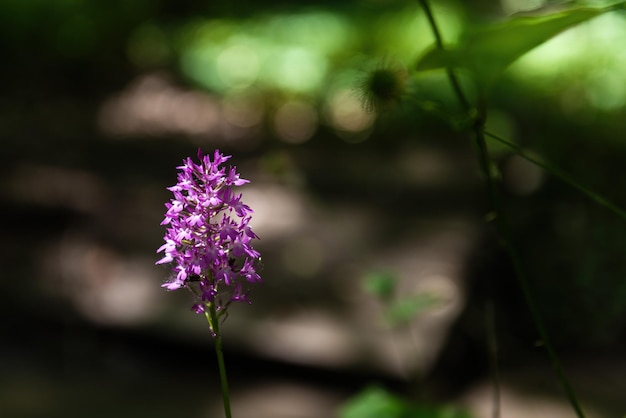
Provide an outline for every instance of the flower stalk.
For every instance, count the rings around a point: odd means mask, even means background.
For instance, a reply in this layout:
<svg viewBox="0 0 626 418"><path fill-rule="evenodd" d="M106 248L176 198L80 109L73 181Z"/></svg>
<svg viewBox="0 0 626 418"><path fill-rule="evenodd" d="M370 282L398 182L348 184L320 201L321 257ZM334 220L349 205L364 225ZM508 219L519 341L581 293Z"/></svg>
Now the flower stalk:
<svg viewBox="0 0 626 418"><path fill-rule="evenodd" d="M161 286L168 290L189 289L196 299L192 308L197 313L204 313L214 340L218 364L223 402L226 418L231 418L229 391L222 345L222 338L220 330L220 319L225 315L230 304L238 301L249 302L249 285L262 281L256 270L261 255L252 247L252 241L258 238L249 225L253 210L242 202L241 195L233 192L233 188L250 182L241 178L234 167L226 168L222 166L230 157L215 151L212 159L198 150L198 164L190 158L185 159L179 169L177 185L166 188L173 193L173 198L165 205L167 210L161 225L167 226L164 243L157 251L164 254L156 264L172 264L171 278Z"/></svg>
<svg viewBox="0 0 626 418"><path fill-rule="evenodd" d="M204 312L211 330L214 336L214 341L218 364L221 388L223 402L225 415L226 418L231 418L229 390L224 358L222 348L222 339L219 327L219 319L214 304L209 304L208 308L208 312Z"/></svg>

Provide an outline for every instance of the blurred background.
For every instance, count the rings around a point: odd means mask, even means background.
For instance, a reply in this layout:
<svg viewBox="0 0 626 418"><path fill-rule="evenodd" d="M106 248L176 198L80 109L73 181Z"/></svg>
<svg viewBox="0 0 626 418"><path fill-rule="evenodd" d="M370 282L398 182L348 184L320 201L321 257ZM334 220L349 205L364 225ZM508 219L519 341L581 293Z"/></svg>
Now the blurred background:
<svg viewBox="0 0 626 418"><path fill-rule="evenodd" d="M420 405L433 405L431 416L444 416L448 404L479 417L491 416L492 400L489 338L497 337L503 417L572 416L535 331L514 274L486 217L490 206L470 138L427 109L434 102L457 106L443 73L414 74L410 68L433 42L424 14L413 1L355 0L339 2L110 0L0 1L0 139L1 269L0 284L0 417L222 416L215 355L204 318L192 313L190 294L160 289L170 271L154 264L164 231L160 224L180 160L219 148L251 183L242 188L245 202L255 210L253 227L261 239L264 283L254 289L251 306L233 305L222 328L235 417L338 417L352 398L374 384ZM626 411L626 292L626 221L496 143L490 143L516 241L531 280L530 286L568 372L591 417L621 417ZM537 158L549 162L622 207L626 207L626 48L626 14L609 13L562 34L515 62L490 95L489 129L512 140ZM452 44L467 28L547 4L541 0L432 1L445 39ZM360 89L380 69L388 70L400 87L379 104ZM387 299L378 296L382 288L394 290Z"/></svg>

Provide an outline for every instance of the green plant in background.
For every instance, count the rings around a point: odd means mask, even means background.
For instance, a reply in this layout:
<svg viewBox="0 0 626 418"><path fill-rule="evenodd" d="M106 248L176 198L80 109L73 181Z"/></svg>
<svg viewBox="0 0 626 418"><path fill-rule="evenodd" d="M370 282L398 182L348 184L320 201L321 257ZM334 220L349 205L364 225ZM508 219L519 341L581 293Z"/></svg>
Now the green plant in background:
<svg viewBox="0 0 626 418"><path fill-rule="evenodd" d="M395 418L463 418L470 417L465 412L453 407L424 405L420 403L409 402L395 395L380 387L373 386L364 389L344 404L339 414L340 418L372 418L376 417ZM363 280L363 286L366 292L374 296L381 303L384 324L392 330L398 329L408 325L422 314L441 303L441 300L434 295L427 293L418 293L405 295L397 290L398 279L393 273L386 271L378 271L367 274Z"/></svg>
<svg viewBox="0 0 626 418"><path fill-rule="evenodd" d="M386 324L393 328L399 327L405 325L422 313L433 307L437 306L440 301L436 296L428 293L419 293L403 296L399 296L396 288L397 280L393 274L388 272L373 272L364 277L364 284L365 290L372 294L381 302L383 309L383 316Z"/></svg>
<svg viewBox="0 0 626 418"><path fill-rule="evenodd" d="M486 129L486 122L488 117L487 104L490 91L505 70L523 55L565 30L605 13L625 9L626 2L614 2L600 6L571 3L555 12L541 9L494 24L480 27L461 36L456 46L450 47L445 44L435 16L427 0L419 0L420 5L427 17L436 44L418 60L414 68L418 75L435 70L443 70L460 107L453 106L447 109L444 103L433 102L430 98L423 100L418 96L409 98L417 102L422 110L446 119L454 128L463 130L473 135L477 154L488 189L492 211L486 218L495 224L503 245L510 258L535 326L558 378L572 407L579 418L586 417L581 404L562 367L541 313L530 288L525 266L514 244L510 225L503 207L497 173L485 138L491 138L528 161L546 170L583 193L597 203L626 219L626 213L607 199L556 167L526 152L512 141ZM384 303L387 318L391 324L399 324L409 319L428 306L430 302L422 297L394 300L395 283L392 276L385 274L374 274L367 278L366 287ZM406 404L379 391L368 391L356 398L342 417L390 416L397 417L439 416L434 411L427 415L410 412ZM397 78L389 71L382 78L379 73L373 73L366 94L366 105L388 102L389 97L399 97ZM499 397L497 361L492 359L491 365L494 382L494 415L499 415ZM493 333L494 312L492 305L487 314L491 356L496 356L497 347ZM376 410L380 415L369 414Z"/></svg>
<svg viewBox="0 0 626 418"><path fill-rule="evenodd" d="M407 402L401 398L392 394L381 388L377 387L369 387L346 403L339 412L339 418L448 418L471 418L468 413L452 406L433 406L421 404L415 404Z"/></svg>

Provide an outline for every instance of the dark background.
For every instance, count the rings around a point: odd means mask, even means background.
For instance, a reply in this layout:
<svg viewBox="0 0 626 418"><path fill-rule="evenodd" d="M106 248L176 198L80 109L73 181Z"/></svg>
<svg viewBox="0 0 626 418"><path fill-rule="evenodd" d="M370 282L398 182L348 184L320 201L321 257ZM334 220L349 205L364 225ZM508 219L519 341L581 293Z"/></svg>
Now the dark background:
<svg viewBox="0 0 626 418"><path fill-rule="evenodd" d="M432 73L415 78L409 68L432 41L423 13L411 2L357 0L340 3L294 2L40 1L4 0L0 5L1 274L0 284L0 415L8 417L137 416L222 416L212 342L202 318L190 312L191 298L183 292L168 293L159 288L169 271L154 264L164 231L159 225L178 164L186 157L220 148L252 183L243 189L244 199L256 212L255 229L261 237L264 283L254 290L252 306L234 306L223 327L235 416L310 417L331 416L345 400L375 382L418 402L465 405L481 417L490 409L488 319L494 317L503 377L503 410L568 411L509 263L485 217L490 208L470 137L422 108L430 100L456 106L443 76ZM585 405L599 416L620 416L626 411L623 349L626 337L625 221L570 186L490 143L514 237L531 280L530 286L560 355ZM626 92L623 15L612 14L555 40L549 47L511 69L491 93L489 126L622 207L626 206L623 177ZM402 294L431 295L438 301L399 329L390 330L379 302L362 288L363 277L380 270L392 273ZM523 2L449 2L433 2L447 39L454 40L466 27L502 17L523 7ZM406 69L407 91L394 104L371 111L360 108L359 88L375 68Z"/></svg>

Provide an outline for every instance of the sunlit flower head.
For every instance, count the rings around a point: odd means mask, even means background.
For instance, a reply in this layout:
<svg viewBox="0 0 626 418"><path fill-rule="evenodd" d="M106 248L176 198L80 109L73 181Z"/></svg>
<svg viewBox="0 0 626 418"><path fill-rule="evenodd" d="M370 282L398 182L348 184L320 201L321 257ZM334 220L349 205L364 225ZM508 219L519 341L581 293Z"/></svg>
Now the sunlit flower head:
<svg viewBox="0 0 626 418"><path fill-rule="evenodd" d="M215 151L212 159L198 150L199 165L190 158L185 159L179 169L177 184L167 189L173 193L173 198L165 205L167 210L161 225L167 225L164 243L157 251L164 255L156 264L172 264L171 278L161 286L169 290L188 288L200 299L194 307L195 312L202 312L206 303L213 303L218 310L223 309L232 301L248 301L249 284L262 281L256 270L261 255L251 245L258 238L249 225L253 211L241 201L241 194L234 193L233 188L250 182L241 178L233 166L227 168L222 166L230 157Z"/></svg>

